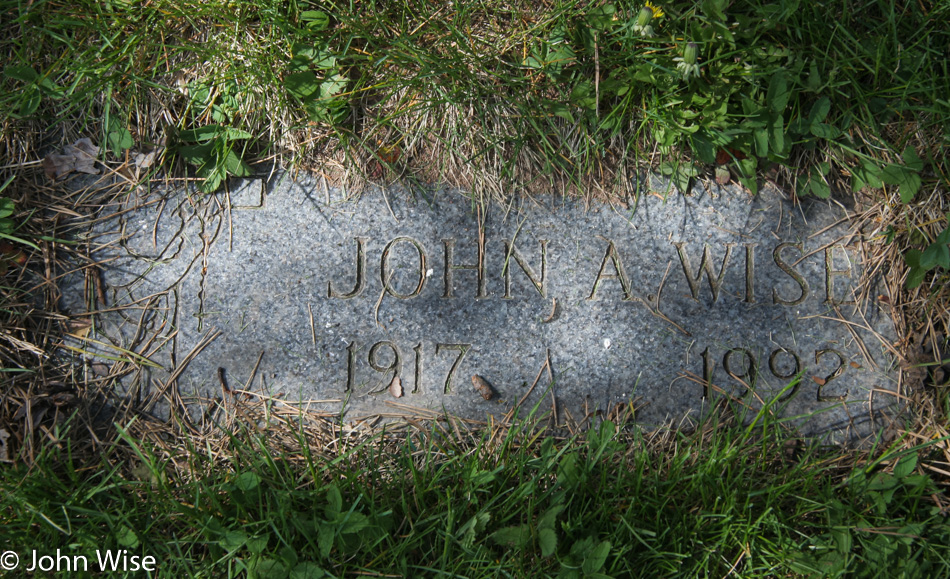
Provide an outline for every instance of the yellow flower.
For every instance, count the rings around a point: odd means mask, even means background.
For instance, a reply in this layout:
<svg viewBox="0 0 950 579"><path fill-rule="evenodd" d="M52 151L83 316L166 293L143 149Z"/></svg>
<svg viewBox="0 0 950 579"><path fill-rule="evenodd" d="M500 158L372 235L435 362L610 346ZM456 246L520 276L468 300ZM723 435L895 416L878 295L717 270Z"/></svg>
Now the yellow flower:
<svg viewBox="0 0 950 579"><path fill-rule="evenodd" d="M645 7L650 9L653 13L653 18L660 18L666 15L661 8L655 5L648 0L645 3Z"/></svg>

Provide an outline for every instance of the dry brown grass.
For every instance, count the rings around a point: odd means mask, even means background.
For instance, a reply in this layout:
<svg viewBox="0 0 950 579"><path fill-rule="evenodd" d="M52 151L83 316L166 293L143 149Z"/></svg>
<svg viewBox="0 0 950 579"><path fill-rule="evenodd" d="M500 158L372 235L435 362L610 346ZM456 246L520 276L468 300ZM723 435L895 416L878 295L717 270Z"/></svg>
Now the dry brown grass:
<svg viewBox="0 0 950 579"><path fill-rule="evenodd" d="M248 398L224 393L218 400L193 401L198 415L191 415L173 380L158 390L173 414L167 423L148 419L132 401L112 399L114 382L137 375L135 359L99 367L67 356L62 348L67 335L87 332L90 320L71 318L60 311L58 282L66 271L81 267L93 295L99 282L91 245L58 243L89 227L99 210L136 186L137 176L128 158L109 161L108 174L123 177L124 185L74 190L46 180L41 160L50 150L100 130L97 119L68 119L55 125L6 118L0 132L0 181L15 173L17 177L3 194L16 201L18 222L30 217L20 235L36 241L41 250L22 249L27 262L20 264L6 256L0 292L0 358L4 369L0 391L0 427L10 433L10 458L31 462L43 444L61 444L63 435L75 438L83 452L95 453L115 446L117 434L111 422L126 425L133 436L163 450L170 459L187 447L187 437L226 455L229 434L218 426L261 425L283 449L300 442L288 433L301 429L312 443L330 453L371 436L376 424L372 419L346 431L333 416L309 414L305 407L252 395ZM261 138L275 147L257 162L275 162L324 173L330 181L357 190L368 182L436 181L467 190L480 199L503 200L513 195L570 194L592 199L628 199L637 174L659 161L650 131L622 131L596 148L589 147L590 135L555 118L547 128L562 165L553 169L536 144L530 146L498 145L496 140L520 131L518 112L500 93L470 106L426 96L429 85L387 86L356 94L347 132L309 121L286 105L287 95L276 76L269 83L264 75L249 75L249 105L240 118L243 126L262 128ZM939 232L950 205L944 185L950 176L937 128L925 130L900 118L884 128L886 140L870 135L855 135L855 142L913 144L921 155L934 160L930 186L909 205L901 203L896 191L870 191L861 196L854 226L861 231L871 276L882 275L899 339L895 347L901 359L901 391L906 393L912 419L905 444L936 440L942 458L928 463L935 473L950 474L946 405L950 368L933 362L950 358L950 288L933 278L916 290L906 290L903 253ZM125 106L134 142L154 145L161 154L169 133L190 123L210 122L210 111L188 110L187 88L194 79L214 82L272 57L254 52L270 43L267 31L250 23L238 34L217 24L217 15L191 15L179 12L170 14L163 34L194 51L165 52L148 65L158 71L150 82L167 89L113 94L117 105ZM499 55L528 53L529 31L538 25L536 6L524 4L505 12L475 15L473 42L495 47ZM425 421L467 440L462 422L399 408L409 426L391 432L426 431ZM421 36L415 48L421 54L446 52L438 36ZM785 167L766 176L785 188L793 187L798 174ZM419 75L420 66L410 59L395 63L391 77ZM659 433L652 436L659 449L675 443L675 436ZM166 163L164 177L185 175L184 166ZM117 408L116 416L95 415L107 399ZM37 68L53 64L58 55L36 54ZM378 30L378 39L393 40L399 30ZM23 35L18 24L7 23L3 32ZM477 426L504 430L504 422ZM622 423L624 408L610 418ZM72 416L72 429L58 428ZM571 428L587 425L581 418ZM409 29L426 22L410 21Z"/></svg>
<svg viewBox="0 0 950 579"><path fill-rule="evenodd" d="M3 300L0 351L5 369L0 402L0 426L10 434L9 459L30 463L46 444L62 445L69 436L75 451L93 456L123 448L126 455L132 451L119 442L117 425L184 473L188 469L187 450L197 443L225 461L235 433L258 434L283 455L299 456L302 441L330 460L342 451L359 444L396 444L406 436L426 437L438 435L462 448L475 448L479 432L489 431L491 440L504 438L511 423L503 420L487 424L457 419L397 404L389 415L341 422L337 416L309 411L307 405L267 397L259 393L229 390L211 400L183 399L173 378L156 389L158 396L135 404L133 396L123 398L114 396L116 381L133 382L141 377L139 361L132 357L108 365L85 362L62 349L65 342L90 330L90 319L70 317L60 311L58 282L67 271L82 270L91 297L97 293L99 265L90 256L91 246L75 237L95 221L97 211L130 192L130 182L76 189L49 182L33 160L21 163L18 177L6 192L17 204L19 220L31 216L20 234L37 241L41 251L25 249L26 262L20 265L7 258L2 293ZM855 216L855 227L865 230L865 246L871 275L882 274L889 297L870 297L889 301L900 340L896 346L901 362L901 390L907 397L909 428L890 433L908 446L930 443L935 454L921 464L938 480L950 481L950 445L942 400L946 400L947 370L931 362L948 354L940 351L948 325L948 287L926 286L910 291L905 288L902 252L910 243L910 231L887 244L881 234L888 226L907 217L908 208L879 191L875 197L861 199L864 209ZM941 227L940 217L948 210L946 198L936 191L910 208L913 220L931 236ZM659 455L674 448L679 438L669 429L647 435L649 443ZM587 427L590 417L570 417L560 428L546 430L546 436L569 436ZM604 416L618 424L628 423L634 412L629 406L617 406ZM170 408L170 420L159 422L142 409L160 402ZM865 451L842 451L840 460L870 460ZM712 435L704 424L696 435L702 438ZM155 346L147 343L137 352L144 355ZM379 436L384 423L386 436ZM67 243L48 239L79 241Z"/></svg>

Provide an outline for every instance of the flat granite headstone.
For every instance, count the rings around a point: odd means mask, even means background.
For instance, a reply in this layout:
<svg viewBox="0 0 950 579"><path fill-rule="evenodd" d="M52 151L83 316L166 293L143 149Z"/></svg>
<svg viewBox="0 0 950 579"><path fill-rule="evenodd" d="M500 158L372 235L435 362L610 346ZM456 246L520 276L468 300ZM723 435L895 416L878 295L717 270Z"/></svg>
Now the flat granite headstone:
<svg viewBox="0 0 950 579"><path fill-rule="evenodd" d="M650 427L693 423L723 396L755 412L765 405L807 434L859 435L871 431L876 417L896 410L896 371L887 347L894 337L893 324L876 297L855 295L865 271L839 205L809 199L795 206L772 188L753 196L734 186L708 192L697 186L690 195L650 193L628 208L549 197L478 207L457 191L369 191L353 199L308 177L293 183L286 175L271 181L246 180L228 194L201 196L179 192L129 197L121 214L99 229L106 305L93 303L93 292L79 285L63 299L75 315L98 307L98 338L145 356L163 368L153 370L145 383L154 393L173 377L182 395L206 400L221 394L222 384L288 400L311 400L310 411L345 414L346 419L375 414L412 414L411 407L478 419L502 415L520 402L519 412L556 410L561 422L632 403L639 422Z"/></svg>

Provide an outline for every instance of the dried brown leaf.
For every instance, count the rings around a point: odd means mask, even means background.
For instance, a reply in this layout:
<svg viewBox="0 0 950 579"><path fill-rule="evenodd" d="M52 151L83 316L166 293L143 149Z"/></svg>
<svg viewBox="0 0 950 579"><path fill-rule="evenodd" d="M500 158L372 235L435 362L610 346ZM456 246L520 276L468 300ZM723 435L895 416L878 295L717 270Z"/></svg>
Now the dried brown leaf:
<svg viewBox="0 0 950 579"><path fill-rule="evenodd" d="M726 185L730 182L731 178L730 172L728 167L720 165L715 168L715 178L716 182L720 185Z"/></svg>
<svg viewBox="0 0 950 579"><path fill-rule="evenodd" d="M64 148L61 154L52 153L43 160L44 171L48 178L55 180L59 179L74 171L90 174L99 174L98 169L94 166L100 149L93 144L89 138L83 138Z"/></svg>

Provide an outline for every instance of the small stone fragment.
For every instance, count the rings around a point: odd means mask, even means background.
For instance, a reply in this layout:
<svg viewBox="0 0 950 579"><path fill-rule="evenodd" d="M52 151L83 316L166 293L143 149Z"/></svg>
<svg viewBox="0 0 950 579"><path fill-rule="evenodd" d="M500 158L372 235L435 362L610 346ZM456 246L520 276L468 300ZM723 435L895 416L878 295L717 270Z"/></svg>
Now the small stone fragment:
<svg viewBox="0 0 950 579"><path fill-rule="evenodd" d="M396 398L399 398L403 396L403 390L400 379L398 375L393 377L393 378L389 386L389 391L392 396Z"/></svg>
<svg viewBox="0 0 950 579"><path fill-rule="evenodd" d="M477 392L486 400L491 400L494 394L494 392L490 384L485 379L478 375L472 375L472 382Z"/></svg>

